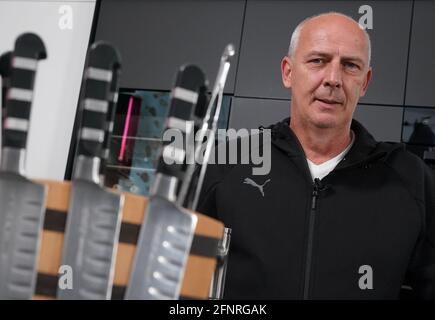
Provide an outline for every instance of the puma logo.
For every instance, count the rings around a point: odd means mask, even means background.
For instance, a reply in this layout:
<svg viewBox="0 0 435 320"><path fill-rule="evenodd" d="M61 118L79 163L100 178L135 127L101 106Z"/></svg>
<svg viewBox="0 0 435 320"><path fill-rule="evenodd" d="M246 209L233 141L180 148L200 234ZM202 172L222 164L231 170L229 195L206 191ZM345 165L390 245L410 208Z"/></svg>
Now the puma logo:
<svg viewBox="0 0 435 320"><path fill-rule="evenodd" d="M270 179L266 180L262 185L257 184L256 182L249 178L245 178L244 180L244 184L247 184L255 187L258 188L264 198L264 191L263 189L265 185L269 182L270 182Z"/></svg>

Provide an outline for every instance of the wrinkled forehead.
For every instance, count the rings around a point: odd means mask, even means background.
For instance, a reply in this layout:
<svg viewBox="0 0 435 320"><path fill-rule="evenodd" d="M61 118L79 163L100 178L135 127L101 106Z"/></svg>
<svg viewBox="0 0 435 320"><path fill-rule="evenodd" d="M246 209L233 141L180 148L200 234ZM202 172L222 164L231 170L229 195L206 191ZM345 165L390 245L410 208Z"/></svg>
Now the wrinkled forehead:
<svg viewBox="0 0 435 320"><path fill-rule="evenodd" d="M303 27L300 35L298 47L296 49L296 54L306 55L311 51L324 51L329 54L335 54L357 56L367 63L368 59L368 46L367 39L363 31L356 22L348 21L344 19L320 19L318 20L308 21Z"/></svg>

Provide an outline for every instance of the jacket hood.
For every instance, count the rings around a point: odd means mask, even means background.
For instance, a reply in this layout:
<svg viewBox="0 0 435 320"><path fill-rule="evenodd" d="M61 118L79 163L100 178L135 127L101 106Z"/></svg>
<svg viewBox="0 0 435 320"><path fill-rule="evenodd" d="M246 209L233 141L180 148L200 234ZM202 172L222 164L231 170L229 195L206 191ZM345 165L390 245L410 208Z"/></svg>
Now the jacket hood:
<svg viewBox="0 0 435 320"><path fill-rule="evenodd" d="M353 145L345 157L346 161L339 164L337 168L353 165L360 163L366 163L377 160L384 160L395 150L400 149L404 150L405 146L401 143L385 142L377 142L374 138L357 120L353 119L351 124L351 128L355 134L355 140ZM272 143L279 149L286 153L291 157L305 157L304 151L296 135L289 126L290 118L285 119L266 128L271 129L272 139Z"/></svg>

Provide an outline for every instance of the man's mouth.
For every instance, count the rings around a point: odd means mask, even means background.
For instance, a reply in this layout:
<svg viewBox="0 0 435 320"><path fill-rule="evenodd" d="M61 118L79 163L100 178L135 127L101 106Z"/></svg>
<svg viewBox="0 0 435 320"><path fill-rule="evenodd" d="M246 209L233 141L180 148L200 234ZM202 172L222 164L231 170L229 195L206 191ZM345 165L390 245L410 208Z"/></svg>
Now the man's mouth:
<svg viewBox="0 0 435 320"><path fill-rule="evenodd" d="M338 100L330 99L323 99L318 98L314 99L317 100L326 104L333 105L338 104L342 104L342 102Z"/></svg>

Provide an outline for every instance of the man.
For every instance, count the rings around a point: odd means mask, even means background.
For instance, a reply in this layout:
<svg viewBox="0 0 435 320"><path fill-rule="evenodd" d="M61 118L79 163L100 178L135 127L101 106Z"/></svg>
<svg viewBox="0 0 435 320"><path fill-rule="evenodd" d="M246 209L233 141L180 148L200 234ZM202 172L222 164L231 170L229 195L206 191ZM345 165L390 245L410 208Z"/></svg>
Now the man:
<svg viewBox="0 0 435 320"><path fill-rule="evenodd" d="M251 171L252 165L233 164L209 166L198 211L219 219L233 230L225 290L225 298L256 299L398 299L403 285L411 286L416 297L435 299L435 180L433 172L417 157L404 150L403 144L377 143L364 127L352 118L359 99L365 94L372 75L370 64L370 40L365 31L349 17L335 13L327 13L307 19L298 26L292 36L289 55L283 58L281 65L283 85L292 91L291 117L270 127L272 133L271 170L267 176L254 176Z"/></svg>

